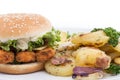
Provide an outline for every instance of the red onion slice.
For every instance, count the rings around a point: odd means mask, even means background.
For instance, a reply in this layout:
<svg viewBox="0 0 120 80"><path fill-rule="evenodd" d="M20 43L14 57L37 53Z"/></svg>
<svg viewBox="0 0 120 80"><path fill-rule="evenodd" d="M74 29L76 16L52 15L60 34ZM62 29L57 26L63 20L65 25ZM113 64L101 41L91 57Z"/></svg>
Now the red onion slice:
<svg viewBox="0 0 120 80"><path fill-rule="evenodd" d="M88 67L75 67L73 70L73 78L76 78L74 77L78 75L81 76L88 76L90 74L98 72L101 72L103 70L100 68Z"/></svg>

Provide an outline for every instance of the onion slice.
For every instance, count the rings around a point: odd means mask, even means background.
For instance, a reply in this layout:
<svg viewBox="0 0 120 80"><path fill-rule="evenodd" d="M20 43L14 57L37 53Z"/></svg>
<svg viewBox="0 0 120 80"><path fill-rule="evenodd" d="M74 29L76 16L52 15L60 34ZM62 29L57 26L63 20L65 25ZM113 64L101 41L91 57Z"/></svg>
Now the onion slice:
<svg viewBox="0 0 120 80"><path fill-rule="evenodd" d="M76 78L76 76L88 76L90 74L98 72L101 72L103 70L100 68L88 67L75 67L73 70L73 76L71 77Z"/></svg>

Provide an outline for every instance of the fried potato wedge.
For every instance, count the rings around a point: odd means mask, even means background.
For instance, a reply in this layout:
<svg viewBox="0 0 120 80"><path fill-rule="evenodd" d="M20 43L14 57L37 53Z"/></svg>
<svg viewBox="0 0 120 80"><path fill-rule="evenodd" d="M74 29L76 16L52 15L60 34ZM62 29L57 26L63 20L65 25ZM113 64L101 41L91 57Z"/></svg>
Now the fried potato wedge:
<svg viewBox="0 0 120 80"><path fill-rule="evenodd" d="M98 32L93 32L85 34L77 35L76 35L71 38L71 42L75 44L78 44L86 46L99 47L104 45L108 42L109 38L110 37L106 36L106 34L102 31L96 31Z"/></svg>
<svg viewBox="0 0 120 80"><path fill-rule="evenodd" d="M105 53L109 54L112 53L116 52L116 51L112 45L106 44L98 48L101 50L106 52Z"/></svg>
<svg viewBox="0 0 120 80"><path fill-rule="evenodd" d="M115 47L113 47L113 46L109 44L104 44L106 45L100 47L98 48L106 52L107 54L116 52L120 53L120 43L117 43L119 44Z"/></svg>
<svg viewBox="0 0 120 80"><path fill-rule="evenodd" d="M81 47L83 48L79 48L77 51L73 52L73 53L75 57L76 62L76 66L81 66L86 67L90 66L88 67L95 67L108 68L110 66L111 58L105 54L106 53L96 48L86 47Z"/></svg>
<svg viewBox="0 0 120 80"><path fill-rule="evenodd" d="M120 57L116 57L114 60L115 63L120 65Z"/></svg>
<svg viewBox="0 0 120 80"><path fill-rule="evenodd" d="M112 60L115 59L115 58L120 56L120 52L113 52L108 54L111 58Z"/></svg>
<svg viewBox="0 0 120 80"><path fill-rule="evenodd" d="M120 52L120 41L116 47L113 48L118 52Z"/></svg>

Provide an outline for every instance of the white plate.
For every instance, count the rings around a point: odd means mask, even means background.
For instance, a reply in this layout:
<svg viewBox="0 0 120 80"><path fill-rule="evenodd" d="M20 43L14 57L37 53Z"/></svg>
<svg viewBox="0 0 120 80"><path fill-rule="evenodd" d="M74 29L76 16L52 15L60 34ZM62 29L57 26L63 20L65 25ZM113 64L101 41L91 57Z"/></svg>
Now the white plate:
<svg viewBox="0 0 120 80"><path fill-rule="evenodd" d="M30 73L32 74L17 75L12 75L0 73L0 80L73 80L72 77L60 77L51 75L43 71L39 71L41 72ZM87 32L91 30L92 29L77 28L79 29L75 28L77 29L70 28L72 29L68 28L70 29L64 28L61 29L64 30L71 32L84 32L82 31ZM108 76L110 75L107 76L100 80L120 80L120 75L114 76Z"/></svg>
<svg viewBox="0 0 120 80"><path fill-rule="evenodd" d="M63 77L53 76L43 71L39 72L37 72L29 74L20 75L16 75L2 74L1 72L0 76L0 80L74 80L70 77ZM118 76L109 76L109 77L107 76L104 78L100 80L119 80L120 79L120 75L116 75Z"/></svg>

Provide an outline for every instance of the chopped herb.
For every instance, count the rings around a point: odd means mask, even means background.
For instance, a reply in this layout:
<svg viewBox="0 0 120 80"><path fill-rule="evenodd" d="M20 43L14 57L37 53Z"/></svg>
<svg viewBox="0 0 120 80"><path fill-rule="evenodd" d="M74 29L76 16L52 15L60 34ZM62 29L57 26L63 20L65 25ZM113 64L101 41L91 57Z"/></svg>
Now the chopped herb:
<svg viewBox="0 0 120 80"><path fill-rule="evenodd" d="M118 74L120 73L120 65L114 64L116 63L111 63L109 68L105 70L107 71L106 72L117 75Z"/></svg>

